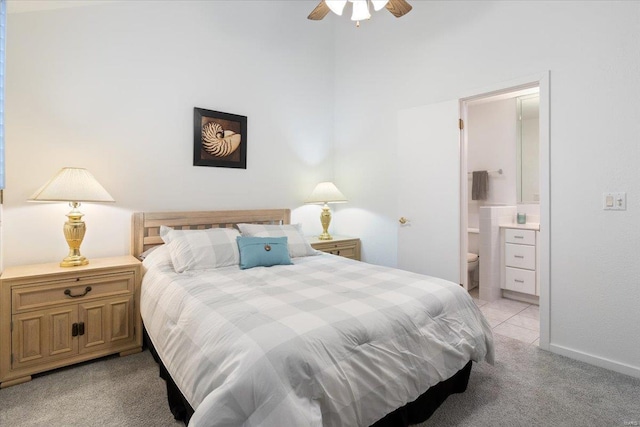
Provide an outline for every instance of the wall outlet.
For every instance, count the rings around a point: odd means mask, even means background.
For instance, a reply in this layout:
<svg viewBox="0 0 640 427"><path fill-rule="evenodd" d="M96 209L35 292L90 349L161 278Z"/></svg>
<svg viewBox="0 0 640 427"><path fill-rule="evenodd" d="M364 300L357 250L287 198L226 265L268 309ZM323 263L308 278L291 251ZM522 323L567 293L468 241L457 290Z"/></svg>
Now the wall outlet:
<svg viewBox="0 0 640 427"><path fill-rule="evenodd" d="M617 192L613 193L603 193L603 210L626 210L626 192Z"/></svg>

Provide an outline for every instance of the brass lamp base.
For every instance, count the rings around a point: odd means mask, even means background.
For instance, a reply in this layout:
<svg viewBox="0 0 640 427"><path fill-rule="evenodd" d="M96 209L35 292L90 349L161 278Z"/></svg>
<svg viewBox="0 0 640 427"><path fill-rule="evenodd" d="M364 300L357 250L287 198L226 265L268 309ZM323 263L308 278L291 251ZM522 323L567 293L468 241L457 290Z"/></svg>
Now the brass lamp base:
<svg viewBox="0 0 640 427"><path fill-rule="evenodd" d="M72 209L66 216L68 217L68 221L64 223L63 231L69 247L69 253L60 264L61 267L72 267L86 265L89 263L88 259L80 254L80 247L86 231L86 227L84 222L82 219L83 214L78 209L80 202L71 202L70 205Z"/></svg>
<svg viewBox="0 0 640 427"><path fill-rule="evenodd" d="M60 264L61 267L72 267L86 265L90 262L88 260L87 258L81 255L77 255L79 256L66 256Z"/></svg>
<svg viewBox="0 0 640 427"><path fill-rule="evenodd" d="M333 240L332 236L328 232L328 228L330 224L331 220L331 213L328 204L324 203L320 217L321 222L323 229L323 231L318 237L319 240Z"/></svg>

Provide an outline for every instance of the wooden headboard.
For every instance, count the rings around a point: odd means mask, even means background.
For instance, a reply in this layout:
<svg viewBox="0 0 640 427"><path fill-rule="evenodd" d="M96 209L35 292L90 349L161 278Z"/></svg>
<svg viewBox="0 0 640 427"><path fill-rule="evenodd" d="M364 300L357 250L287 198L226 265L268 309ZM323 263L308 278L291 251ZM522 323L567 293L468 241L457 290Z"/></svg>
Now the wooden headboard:
<svg viewBox="0 0 640 427"><path fill-rule="evenodd" d="M266 210L244 210L210 211L162 212L137 212L132 215L131 254L136 257L152 247L163 243L159 235L159 227L163 225L178 229L237 228L235 224L242 223L269 224L290 224L290 209L268 209Z"/></svg>

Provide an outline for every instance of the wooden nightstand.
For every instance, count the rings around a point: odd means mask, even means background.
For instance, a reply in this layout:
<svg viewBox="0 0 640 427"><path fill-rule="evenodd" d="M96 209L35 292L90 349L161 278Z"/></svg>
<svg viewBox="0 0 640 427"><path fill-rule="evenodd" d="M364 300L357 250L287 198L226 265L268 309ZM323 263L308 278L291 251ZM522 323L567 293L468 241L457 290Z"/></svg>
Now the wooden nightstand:
<svg viewBox="0 0 640 427"><path fill-rule="evenodd" d="M31 380L32 374L115 353L122 356L142 351L142 326L138 303L140 293L141 263L131 255L113 258L91 259L87 266L63 268L57 263L8 267L0 277L0 387L6 387Z"/></svg>
<svg viewBox="0 0 640 427"><path fill-rule="evenodd" d="M360 261L361 257L361 244L360 239L356 238L340 236L333 236L333 240L320 240L316 237L309 237L308 239L312 247L317 250L349 258Z"/></svg>

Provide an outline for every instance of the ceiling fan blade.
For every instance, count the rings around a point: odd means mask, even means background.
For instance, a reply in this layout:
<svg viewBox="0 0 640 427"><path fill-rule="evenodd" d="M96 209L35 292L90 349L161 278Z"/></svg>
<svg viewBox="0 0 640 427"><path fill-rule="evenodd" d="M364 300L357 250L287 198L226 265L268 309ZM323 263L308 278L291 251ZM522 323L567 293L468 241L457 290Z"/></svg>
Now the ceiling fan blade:
<svg viewBox="0 0 640 427"><path fill-rule="evenodd" d="M330 11L330 9L327 5L324 0L322 0L310 14L309 13L308 19L313 20L320 20L324 18Z"/></svg>
<svg viewBox="0 0 640 427"><path fill-rule="evenodd" d="M390 11L395 17L399 18L406 14L412 10L412 6L405 0L389 0L385 8Z"/></svg>

